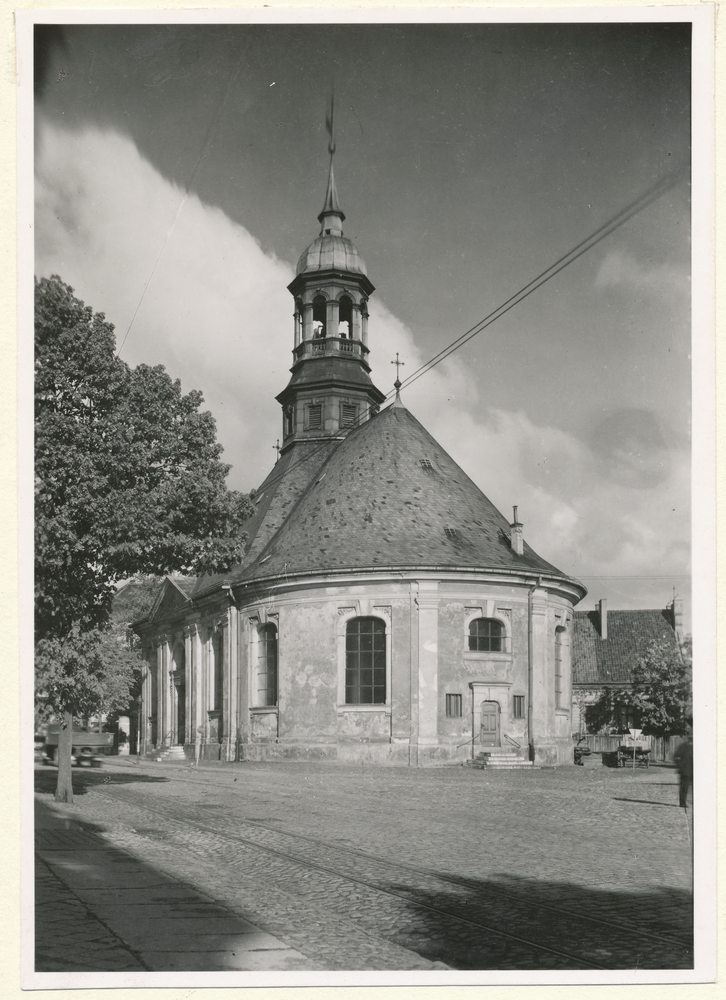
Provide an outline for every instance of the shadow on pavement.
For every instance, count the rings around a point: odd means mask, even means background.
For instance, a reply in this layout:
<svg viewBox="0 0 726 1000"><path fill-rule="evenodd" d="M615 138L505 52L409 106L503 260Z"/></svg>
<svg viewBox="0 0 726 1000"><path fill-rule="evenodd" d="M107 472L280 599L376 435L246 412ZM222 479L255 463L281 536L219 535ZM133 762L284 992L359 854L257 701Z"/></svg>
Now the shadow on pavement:
<svg viewBox="0 0 726 1000"><path fill-rule="evenodd" d="M613 797L613 801L629 802L647 804L675 808L679 808L678 803L669 803L652 800L647 800L625 797Z"/></svg>
<svg viewBox="0 0 726 1000"><path fill-rule="evenodd" d="M66 813L36 799L35 972L219 971L306 967L306 960L239 914L214 901L210 896L102 838L104 825L87 821L77 822Z"/></svg>
<svg viewBox="0 0 726 1000"><path fill-rule="evenodd" d="M107 784L148 783L168 782L169 778L164 776L153 776L139 771L131 770L120 772L104 773L102 769L80 768L74 768L72 772L72 783L74 795L82 795L86 793L86 789ZM54 794L57 786L57 768L49 766L35 769L34 786L36 793Z"/></svg>
<svg viewBox="0 0 726 1000"><path fill-rule="evenodd" d="M458 970L526 970L603 968L608 969L693 969L693 926L691 893L670 887L642 892L583 888L564 881L533 880L503 873L487 879L461 880L461 887L432 892L406 885L391 883L385 888L406 896L412 906L410 918L391 939L432 961L441 961ZM465 918L469 926L463 925L452 917Z"/></svg>

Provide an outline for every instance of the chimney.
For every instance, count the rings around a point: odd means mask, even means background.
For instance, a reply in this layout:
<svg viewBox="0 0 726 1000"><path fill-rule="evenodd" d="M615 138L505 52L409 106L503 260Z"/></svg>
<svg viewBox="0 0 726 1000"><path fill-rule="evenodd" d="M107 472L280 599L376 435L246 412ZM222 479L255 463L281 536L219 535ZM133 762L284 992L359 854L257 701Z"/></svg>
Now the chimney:
<svg viewBox="0 0 726 1000"><path fill-rule="evenodd" d="M683 619L683 599L677 596L674 588L674 596L672 606L672 613L673 625L679 645L682 645L685 637Z"/></svg>
<svg viewBox="0 0 726 1000"><path fill-rule="evenodd" d="M523 524L518 521L518 506L513 506L513 522L510 526L511 531L510 538L511 548L514 553L520 556L523 555Z"/></svg>
<svg viewBox="0 0 726 1000"><path fill-rule="evenodd" d="M601 639L607 639L607 600L602 598L599 602L600 630Z"/></svg>

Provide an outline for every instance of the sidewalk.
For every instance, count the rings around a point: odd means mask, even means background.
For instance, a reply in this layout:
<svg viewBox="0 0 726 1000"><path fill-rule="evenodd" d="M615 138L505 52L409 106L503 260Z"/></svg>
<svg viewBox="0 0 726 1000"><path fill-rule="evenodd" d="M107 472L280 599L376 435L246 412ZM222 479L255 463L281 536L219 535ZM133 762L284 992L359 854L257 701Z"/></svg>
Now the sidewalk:
<svg viewBox="0 0 726 1000"><path fill-rule="evenodd" d="M36 972L55 971L224 971L311 970L317 967L298 952L199 891L112 846L88 826L55 813L52 808L36 801L35 818L36 862Z"/></svg>

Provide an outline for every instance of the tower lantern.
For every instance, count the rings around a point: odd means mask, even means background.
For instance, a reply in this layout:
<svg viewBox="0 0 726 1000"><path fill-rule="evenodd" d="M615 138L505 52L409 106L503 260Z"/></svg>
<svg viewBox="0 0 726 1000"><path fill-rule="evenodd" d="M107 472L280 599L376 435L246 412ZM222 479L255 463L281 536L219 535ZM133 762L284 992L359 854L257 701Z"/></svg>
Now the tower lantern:
<svg viewBox="0 0 726 1000"><path fill-rule="evenodd" d="M283 453L295 445L318 442L323 438L335 439L376 413L385 396L371 381L368 361L368 300L374 289L363 260L353 242L344 236L342 226L345 216L339 204L333 165L334 144L331 139L329 171L324 205L318 216L321 232L299 257L295 279L287 286L295 301L292 379L277 397L283 408Z"/></svg>

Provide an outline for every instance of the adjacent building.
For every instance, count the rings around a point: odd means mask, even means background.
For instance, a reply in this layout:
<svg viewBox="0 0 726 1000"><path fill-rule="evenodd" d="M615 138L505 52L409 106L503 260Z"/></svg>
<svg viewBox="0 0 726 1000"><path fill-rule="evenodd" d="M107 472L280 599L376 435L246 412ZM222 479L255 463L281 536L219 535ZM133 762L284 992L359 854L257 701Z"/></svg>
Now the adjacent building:
<svg viewBox="0 0 726 1000"><path fill-rule="evenodd" d="M609 610L605 599L599 601L596 611L575 612L572 654L572 682L573 692L572 719L573 733L584 733L588 732L587 707L596 702L605 689L627 689L632 683L632 673L639 656L654 642L664 642L675 651L679 650L685 638L683 623L683 600L676 596L666 609ZM623 731L638 721L631 718L622 718Z"/></svg>

